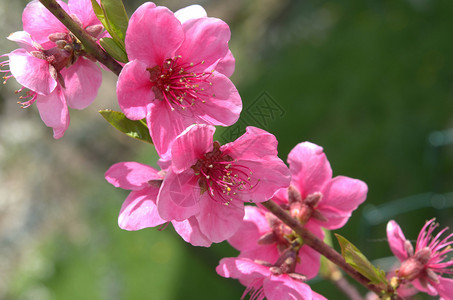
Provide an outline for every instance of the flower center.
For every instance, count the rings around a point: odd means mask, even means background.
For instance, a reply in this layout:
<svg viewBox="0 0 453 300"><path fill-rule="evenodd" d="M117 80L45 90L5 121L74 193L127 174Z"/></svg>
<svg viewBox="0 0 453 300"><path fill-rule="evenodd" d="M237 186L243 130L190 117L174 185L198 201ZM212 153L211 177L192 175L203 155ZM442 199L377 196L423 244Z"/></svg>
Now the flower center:
<svg viewBox="0 0 453 300"><path fill-rule="evenodd" d="M248 167L238 163L229 155L224 154L220 150L220 144L216 141L213 145L213 150L203 155L192 167L195 173L199 178L198 182L201 189L201 193L208 192L208 195L214 200L227 205L236 198L241 191L253 189L256 185L258 181L253 184L251 176L253 173Z"/></svg>
<svg viewBox="0 0 453 300"><path fill-rule="evenodd" d="M198 102L205 103L205 98L209 97L208 93L205 91L205 87L213 85L209 80L212 73L202 73L190 72L190 69L196 65L204 64L204 61L197 64L192 63L188 64L181 64L177 62L182 56L176 56L175 58L165 60L162 66L157 66L146 69L150 74L150 81L154 84L152 89L157 99L165 101L173 112L177 107L183 110L194 105Z"/></svg>

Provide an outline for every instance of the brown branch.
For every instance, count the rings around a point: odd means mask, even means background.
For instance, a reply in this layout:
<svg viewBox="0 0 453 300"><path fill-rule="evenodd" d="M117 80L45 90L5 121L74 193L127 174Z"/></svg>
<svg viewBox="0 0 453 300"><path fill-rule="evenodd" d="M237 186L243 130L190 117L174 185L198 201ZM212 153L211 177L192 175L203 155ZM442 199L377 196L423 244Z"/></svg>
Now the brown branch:
<svg viewBox="0 0 453 300"><path fill-rule="evenodd" d="M78 25L63 9L55 0L39 0L46 8L68 28L80 41L84 46L87 53L91 55L117 75L119 75L123 67L117 62L108 54L97 44L95 39L91 36Z"/></svg>
<svg viewBox="0 0 453 300"><path fill-rule="evenodd" d="M324 256L338 266L358 282L378 295L382 295L384 291L379 287L369 283L369 280L349 265L339 253L319 239L313 234L300 225L298 221L294 219L276 203L271 200L261 203L265 207L303 238L304 243Z"/></svg>

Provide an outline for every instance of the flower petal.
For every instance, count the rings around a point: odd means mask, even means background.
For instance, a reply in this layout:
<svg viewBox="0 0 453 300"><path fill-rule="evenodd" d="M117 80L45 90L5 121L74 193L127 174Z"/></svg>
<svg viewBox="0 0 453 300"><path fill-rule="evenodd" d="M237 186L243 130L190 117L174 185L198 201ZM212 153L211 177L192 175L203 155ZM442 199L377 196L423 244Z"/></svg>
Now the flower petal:
<svg viewBox="0 0 453 300"><path fill-rule="evenodd" d="M264 211L254 206L248 205L244 207L245 213L241 226L239 229L228 241L233 247L240 251L244 251L248 250L253 249L260 246L256 243L262 235L271 231L269 224L265 216Z"/></svg>
<svg viewBox="0 0 453 300"><path fill-rule="evenodd" d="M185 37L184 41L175 54L182 56L180 59L182 64L195 64L190 69L190 71L195 73L212 70L212 65L216 63L226 55L228 51L228 44L231 34L228 25L220 19L206 17L188 20L182 25L184 30Z"/></svg>
<svg viewBox="0 0 453 300"><path fill-rule="evenodd" d="M228 77L231 77L234 72L235 68L235 59L231 51L229 49L228 52L217 64L215 68L216 71L223 74Z"/></svg>
<svg viewBox="0 0 453 300"><path fill-rule="evenodd" d="M320 266L320 253L305 245L299 250L299 260L296 266L296 273L299 273L305 276L309 279L316 277L318 273ZM324 233L320 226L308 223L304 226L317 237L321 240L325 239L324 238Z"/></svg>
<svg viewBox="0 0 453 300"><path fill-rule="evenodd" d="M30 34L24 31L17 31L15 32L10 34L7 38L9 40L16 42L20 47L25 49L28 52L36 50L39 45L31 38Z"/></svg>
<svg viewBox="0 0 453 300"><path fill-rule="evenodd" d="M236 140L221 147L221 151L226 154L230 155L234 158L240 160L264 160L268 156L277 156L277 146L278 142L274 135L266 131L252 126L248 126L245 133Z"/></svg>
<svg viewBox="0 0 453 300"><path fill-rule="evenodd" d="M182 221L198 213L200 209L199 203L200 197L200 189L197 178L194 174L194 170L190 169L182 173L176 174L170 169L167 174L162 184L157 203L160 216L167 221Z"/></svg>
<svg viewBox="0 0 453 300"><path fill-rule="evenodd" d="M55 140L61 138L64 134L69 125L70 119L67 105L64 96L59 87L57 87L52 93L46 96L37 95L36 104L41 118L46 125L53 128L54 136Z"/></svg>
<svg viewBox="0 0 453 300"><path fill-rule="evenodd" d="M68 5L70 13L76 15L78 19L82 22L83 27L85 28L92 25L101 24L101 23L97 18L94 12L92 5L91 0L69 0ZM97 1L99 4L99 0Z"/></svg>
<svg viewBox="0 0 453 300"><path fill-rule="evenodd" d="M292 184L298 189L302 196L302 198L306 198L306 196L315 192L319 192L325 183L332 178L332 171L329 163L323 151L323 148L310 142L303 142L295 146L288 155L288 161L292 176Z"/></svg>
<svg viewBox="0 0 453 300"><path fill-rule="evenodd" d="M441 297L445 300L449 300L453 299L453 279L451 278L449 278L439 277L439 283L436 287L437 290L440 297Z"/></svg>
<svg viewBox="0 0 453 300"><path fill-rule="evenodd" d="M216 272L222 277L239 279L244 283L248 285L254 282L258 279L264 278L271 275L268 267L258 264L251 260L246 258L224 258L220 260L219 264L216 268Z"/></svg>
<svg viewBox="0 0 453 300"><path fill-rule="evenodd" d="M272 300L312 300L312 291L309 285L297 280L293 279L285 274L281 275L272 275L268 278L264 279L263 284L264 293L267 299Z"/></svg>
<svg viewBox="0 0 453 300"><path fill-rule="evenodd" d="M182 114L177 110L172 110L164 101L157 101L150 107L150 111L146 118L152 140L157 152L162 159L165 160L169 158L170 154L169 150L173 142L179 134L183 132L188 126L193 124L196 118L188 118Z"/></svg>
<svg viewBox="0 0 453 300"><path fill-rule="evenodd" d="M194 19L207 17L207 13L203 7L197 4L194 4L181 9L177 10L174 14L178 20L182 23L183 23L189 20Z"/></svg>
<svg viewBox="0 0 453 300"><path fill-rule="evenodd" d="M119 227L126 230L133 231L145 228L158 226L166 222L159 215L155 204L159 190L159 188L150 186L150 187L137 191L132 191L124 202L121 208L118 220Z"/></svg>
<svg viewBox="0 0 453 300"><path fill-rule="evenodd" d="M393 220L392 220L387 223L387 236L390 248L394 255L401 261L403 261L408 258L408 255L405 246L406 239L399 225Z"/></svg>
<svg viewBox="0 0 453 300"><path fill-rule="evenodd" d="M94 62L81 58L79 58L77 62L68 68L64 68L61 72L64 79L65 85L64 93L69 107L80 110L86 108L93 102L97 95L100 86L102 82L102 73L99 67Z"/></svg>
<svg viewBox="0 0 453 300"><path fill-rule="evenodd" d="M215 126L205 125L197 125L190 125L186 130L177 137L173 143L171 148L172 164L173 171L179 173L189 168L196 163L197 160L202 157L202 155L212 150L213 138L215 130Z"/></svg>
<svg viewBox="0 0 453 300"><path fill-rule="evenodd" d="M262 202L271 199L276 192L281 188L285 188L289 186L291 178L287 166L277 157L269 156L262 161L238 160L235 165L240 165L245 169L250 170L250 183L254 186L251 188L246 188L240 191L237 191L237 198L247 203L248 201L256 203Z"/></svg>
<svg viewBox="0 0 453 300"><path fill-rule="evenodd" d="M148 186L149 186L149 181L154 180L161 180L164 178L155 169L147 165L136 162L121 162L115 164L108 169L105 174L105 177L108 182L117 187L128 190L140 190Z"/></svg>
<svg viewBox="0 0 453 300"><path fill-rule="evenodd" d="M54 91L57 85L57 81L51 76L50 65L46 60L38 58L32 55L24 49L17 49L8 54L9 58L9 64L11 73L15 78L19 84L41 95L47 95Z"/></svg>
<svg viewBox="0 0 453 300"><path fill-rule="evenodd" d="M337 229L344 225L350 216L351 212L355 210L358 206L365 201L368 189L366 184L363 181L343 176L338 176L328 182L323 188L322 191L323 196L317 207L318 211L322 213L328 219L326 222L322 222L322 226L329 229ZM332 212L336 212L338 214L330 214L333 218L331 221L327 215Z"/></svg>
<svg viewBox="0 0 453 300"><path fill-rule="evenodd" d="M126 51L130 60L138 59L148 67L161 66L166 59L175 57L175 52L184 40L184 33L181 24L171 11L165 7L156 7L154 3L148 2L139 7L132 15L130 19L125 39Z"/></svg>
<svg viewBox="0 0 453 300"><path fill-rule="evenodd" d="M211 199L205 191L205 195L200 202L200 211L196 216L199 223L201 232L211 241L215 243L221 242L231 237L239 228L244 215L244 211L243 204L232 201L229 205L217 202Z"/></svg>
<svg viewBox="0 0 453 300"><path fill-rule="evenodd" d="M146 69L146 65L137 60L133 60L126 64L123 68L119 76L117 84L117 90L118 103L122 110L129 119L136 120L144 119L146 117L148 108L155 99L154 94L151 89L152 85L149 78L150 74Z"/></svg>
<svg viewBox="0 0 453 300"><path fill-rule="evenodd" d="M207 96L200 96L204 102L195 102L195 105L190 108L193 112L193 114L198 116L202 121L202 123L224 126L230 126L237 122L242 108L242 100L236 88L229 78L222 74L217 72L212 72L208 80L210 84L206 83L199 85L206 90L204 92Z"/></svg>
<svg viewBox="0 0 453 300"><path fill-rule="evenodd" d="M22 15L23 29L30 34L37 43L43 44L49 41L48 36L53 33L68 32L65 26L46 8L38 0L34 0L27 4L24 10ZM59 0L57 2L67 13L69 10L67 4Z"/></svg>
<svg viewBox="0 0 453 300"><path fill-rule="evenodd" d="M200 231L200 227L196 218L195 217L191 217L186 220L180 222L172 221L175 231L187 242L195 246L199 246L208 247L213 243Z"/></svg>

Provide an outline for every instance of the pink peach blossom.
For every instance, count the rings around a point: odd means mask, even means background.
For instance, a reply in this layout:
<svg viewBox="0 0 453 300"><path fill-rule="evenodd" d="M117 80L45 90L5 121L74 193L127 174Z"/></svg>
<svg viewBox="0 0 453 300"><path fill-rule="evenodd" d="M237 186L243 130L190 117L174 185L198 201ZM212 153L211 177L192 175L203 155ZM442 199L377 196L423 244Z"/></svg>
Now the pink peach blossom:
<svg viewBox="0 0 453 300"><path fill-rule="evenodd" d="M438 224L434 223L435 219L428 220L421 230L416 242L415 251L410 241L406 239L399 225L393 220L389 221L387 225L387 235L391 251L401 262L401 266L396 270L396 274L402 285L409 282L420 291L433 295L439 295L444 299L448 300L453 299L453 279L441 276L444 274L453 274L453 262L447 254L453 251L450 246L453 242L453 233L441 239L442 234L449 228L444 228L433 237L434 230L438 227Z"/></svg>
<svg viewBox="0 0 453 300"><path fill-rule="evenodd" d="M284 273L279 267L267 263L254 261L247 258L223 258L220 262L216 269L217 273L222 277L238 279L246 288L244 293L242 299L250 293L250 300L261 300L265 298L272 300L317 300L326 299L325 297L311 290L310 286L303 282L303 277L295 273Z"/></svg>
<svg viewBox="0 0 453 300"><path fill-rule="evenodd" d="M157 204L159 213L162 218L169 221L182 221L192 218L196 218L196 229L212 242L220 242L232 236L240 226L244 213L243 202L249 201L258 203L270 199L279 188L287 187L290 179L288 167L277 157L277 142L274 136L260 129L253 127L248 127L246 133L235 141L222 146L217 142L212 142L215 129L213 126L196 124L189 127L176 138L171 148L171 163L159 193Z"/></svg>
<svg viewBox="0 0 453 300"><path fill-rule="evenodd" d="M185 128L194 123L228 126L236 122L242 107L241 99L236 88L226 75L230 75L234 69L234 59L230 58L228 43L231 34L228 25L219 19L205 17L204 10L194 8L174 14L165 7L156 7L155 3L148 2L139 7L131 17L125 39L126 48L130 62L125 65L119 77L117 92L120 107L129 119L137 120L146 118L152 139L158 153L161 157L165 156L172 142ZM220 60L223 60L221 67L217 67Z"/></svg>
<svg viewBox="0 0 453 300"><path fill-rule="evenodd" d="M287 189L283 189L278 192L274 198L276 202L289 206L290 213L295 217L303 224L317 225L331 230L340 228L347 222L352 212L366 199L367 191L367 186L363 181L343 176L339 176L332 178L332 169L323 151L323 148L310 142L302 142L292 149L288 157L288 161L292 177L291 186Z"/></svg>

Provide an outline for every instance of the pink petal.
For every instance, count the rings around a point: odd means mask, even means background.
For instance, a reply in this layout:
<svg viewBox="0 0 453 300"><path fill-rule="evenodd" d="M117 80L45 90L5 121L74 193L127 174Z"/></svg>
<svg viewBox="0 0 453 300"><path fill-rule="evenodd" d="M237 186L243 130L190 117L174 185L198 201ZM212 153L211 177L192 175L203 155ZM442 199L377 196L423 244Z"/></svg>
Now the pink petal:
<svg viewBox="0 0 453 300"><path fill-rule="evenodd" d="M283 189L279 189L274 195L272 199L275 202L280 205L283 204L288 204L288 188L281 188Z"/></svg>
<svg viewBox="0 0 453 300"><path fill-rule="evenodd" d="M64 134L69 125L70 119L68 110L64 96L59 87L57 87L52 93L46 96L37 95L36 104L41 118L46 125L53 128L54 136L55 140L61 138Z"/></svg>
<svg viewBox="0 0 453 300"><path fill-rule="evenodd" d="M170 221L176 220L177 221L182 221L198 213L200 210L199 202L200 198L200 190L197 179L192 168L179 174L174 174L170 168L162 184L157 203L160 216L164 219Z"/></svg>
<svg viewBox="0 0 453 300"><path fill-rule="evenodd" d="M453 279L451 278L449 278L439 277L439 283L436 287L437 290L440 297L441 297L445 300L452 300L453 298Z"/></svg>
<svg viewBox="0 0 453 300"><path fill-rule="evenodd" d="M97 18L93 10L91 0L69 0L68 3L69 11L73 14L77 16L78 18L82 23L85 29L88 25L89 26L97 24L101 24L101 23ZM98 4L101 1L97 0Z"/></svg>
<svg viewBox="0 0 453 300"><path fill-rule="evenodd" d="M239 256L239 257L244 258L248 258L254 260L258 260L267 262L272 263L276 263L281 254L276 246L276 244L260 245L256 244L257 240L253 240L255 241L255 248L246 250L242 250Z"/></svg>
<svg viewBox="0 0 453 300"><path fill-rule="evenodd" d="M99 67L93 62L80 57L77 62L68 68L64 68L61 72L65 83L65 89L63 89L68 106L74 109L83 109L89 106L93 102L97 95L100 86L102 82L102 73Z"/></svg>
<svg viewBox="0 0 453 300"><path fill-rule="evenodd" d="M196 216L199 223L201 232L211 241L215 243L221 242L231 237L239 228L244 215L244 209L242 203L231 202L228 206L222 203L216 202L209 197L205 191L205 195L200 202L200 211Z"/></svg>
<svg viewBox="0 0 453 300"><path fill-rule="evenodd" d="M31 38L30 34L24 31L19 31L12 33L6 38L17 43L20 47L25 49L28 52L38 50L39 45Z"/></svg>
<svg viewBox="0 0 453 300"><path fill-rule="evenodd" d="M193 5L191 5L181 9L177 10L174 14L177 19L182 23L183 23L189 20L194 19L207 17L207 13L203 7L197 4Z"/></svg>
<svg viewBox="0 0 453 300"><path fill-rule="evenodd" d="M49 41L48 36L53 33L64 32L69 32L64 25L37 0L33 0L26 6L23 12L22 18L23 26L24 31L28 32L38 44L43 44ZM69 11L67 4L59 0L57 0L58 4L67 12Z"/></svg>
<svg viewBox="0 0 453 300"><path fill-rule="evenodd" d="M180 222L172 221L175 231L187 242L194 246L198 246L209 247L212 243L200 230L199 224L195 217L191 217L186 220Z"/></svg>
<svg viewBox="0 0 453 300"><path fill-rule="evenodd" d="M19 84L41 95L47 95L54 91L57 85L57 81L52 77L49 69L50 65L47 61L36 57L32 55L24 49L18 49L9 53L9 64L11 73L15 78Z"/></svg>
<svg viewBox="0 0 453 300"><path fill-rule="evenodd" d="M154 3L149 2L140 6L133 14L130 19L125 39L126 49L130 60L138 59L148 67L161 66L166 59L175 57L175 52L184 40L184 34L181 24L171 11L164 7L155 7Z"/></svg>
<svg viewBox="0 0 453 300"><path fill-rule="evenodd" d="M212 150L213 138L215 130L215 126L205 125L191 125L182 133L176 139L172 145L171 150L173 172L179 173L184 170L188 169L196 163L198 159L202 157L206 153Z"/></svg>
<svg viewBox="0 0 453 300"><path fill-rule="evenodd" d="M438 292L435 287L434 287L430 284L429 283L426 287L422 285L418 279L416 279L412 281L411 282L416 289L424 293L426 293L432 296L437 296L438 294Z"/></svg>
<svg viewBox="0 0 453 300"><path fill-rule="evenodd" d="M338 176L331 180L323 187L322 191L323 197L319 203L317 208L324 216L328 218L328 222L323 222L322 226L329 229L338 229L346 223L352 211L354 211L359 205L365 201L368 189L366 184L363 181L343 176ZM331 221L327 215L330 214L333 218ZM331 213L333 212L337 213L337 215ZM341 218L345 220L338 220Z"/></svg>
<svg viewBox="0 0 453 300"><path fill-rule="evenodd" d="M137 60L133 60L126 64L123 68L119 76L117 84L117 91L118 103L122 110L129 119L136 120L144 119L146 117L148 108L153 102L155 98L151 89L152 85L150 81L150 73L146 70L147 66Z"/></svg>
<svg viewBox="0 0 453 300"><path fill-rule="evenodd" d="M105 174L105 177L108 182L117 187L128 190L140 190L144 188L149 186L149 181L154 180L160 180L164 178L158 173L158 171L151 167L137 162L121 162L115 164L108 169Z"/></svg>
<svg viewBox="0 0 453 300"><path fill-rule="evenodd" d="M186 21L182 26L184 30L185 38L183 43L178 50L176 54L181 56L181 64L189 64L193 62L194 66L190 68L192 72L212 71L207 69L227 54L228 50L228 43L231 34L228 25L220 19L212 18L198 18Z"/></svg>
<svg viewBox="0 0 453 300"><path fill-rule="evenodd" d="M158 226L166 222L159 215L155 204L159 190L159 188L150 186L150 187L137 191L132 191L124 202L121 208L118 220L119 227L126 230L133 231L145 228Z"/></svg>
<svg viewBox="0 0 453 300"><path fill-rule="evenodd" d="M239 279L247 285L248 285L254 282L258 279L264 278L270 276L269 268L258 264L251 260L246 258L224 258L220 260L219 264L216 268L216 272L222 277Z"/></svg>
<svg viewBox="0 0 453 300"><path fill-rule="evenodd" d="M271 199L276 192L281 188L285 188L289 186L291 178L287 166L278 157L268 156L262 161L254 161L238 160L237 164L249 169L252 174L250 176L251 180L249 181L253 184L253 188L248 188L237 192L237 198L245 202L250 201L256 203L262 202Z"/></svg>
<svg viewBox="0 0 453 300"><path fill-rule="evenodd" d="M223 74L228 77L230 77L233 75L235 68L235 59L231 51L229 49L228 52L217 64L215 68L216 71Z"/></svg>
<svg viewBox="0 0 453 300"><path fill-rule="evenodd" d="M272 275L268 278L264 279L263 286L265 295L268 300L312 300L312 291L310 287L306 284L300 281L293 279L284 273L283 275Z"/></svg>
<svg viewBox="0 0 453 300"><path fill-rule="evenodd" d="M327 220L328 221L323 221L314 219L310 219L309 223L312 223L330 230L335 229L337 229L343 227L347 222L351 215L351 212L347 212L343 211L331 206L322 206L322 211L320 208L319 210L322 214Z"/></svg>
<svg viewBox="0 0 453 300"><path fill-rule="evenodd" d="M319 294L314 291L312 291L312 300L326 300L328 299L323 296Z"/></svg>
<svg viewBox="0 0 453 300"><path fill-rule="evenodd" d="M274 135L266 131L252 126L248 126L245 133L233 142L226 144L221 147L222 152L232 156L236 159L245 160L264 160L268 156L277 156L277 146L278 142Z"/></svg>
<svg viewBox="0 0 453 300"><path fill-rule="evenodd" d="M399 225L393 220L392 220L388 222L386 232L387 230L387 236L390 248L394 255L401 261L403 261L408 258L408 255L405 247L405 243L406 239Z"/></svg>
<svg viewBox="0 0 453 300"><path fill-rule="evenodd" d="M292 184L297 188L304 198L308 195L320 191L322 187L332 176L332 170L326 156L323 152L323 148L312 143L308 142L298 143L291 151L288 156L288 163L289 163L292 176Z"/></svg>
<svg viewBox="0 0 453 300"><path fill-rule="evenodd" d="M212 85L208 84L202 85L205 89L205 93L210 96L202 97L205 103L197 102L191 109L194 115L196 115L203 120L202 123L224 126L229 126L233 124L238 120L242 107L242 100L235 86L227 77L222 74L217 72L213 72L208 80Z"/></svg>
<svg viewBox="0 0 453 300"><path fill-rule="evenodd" d="M245 209L245 215L242 223L239 229L228 241L233 247L240 251L250 250L260 246L257 243L258 239L263 235L271 231L267 219L266 219L264 211L254 206L247 205L244 209Z"/></svg>
<svg viewBox="0 0 453 300"><path fill-rule="evenodd" d="M164 160L168 158L171 145L178 135L184 131L188 126L193 124L195 119L193 118L188 118L182 114L179 110L172 110L166 103L159 100L155 102L153 106L150 106L150 112L146 118L152 140L158 154Z"/></svg>

